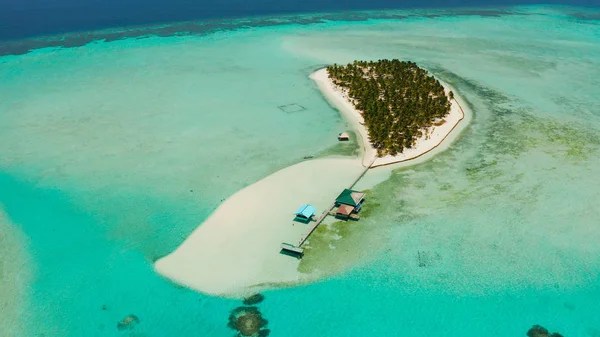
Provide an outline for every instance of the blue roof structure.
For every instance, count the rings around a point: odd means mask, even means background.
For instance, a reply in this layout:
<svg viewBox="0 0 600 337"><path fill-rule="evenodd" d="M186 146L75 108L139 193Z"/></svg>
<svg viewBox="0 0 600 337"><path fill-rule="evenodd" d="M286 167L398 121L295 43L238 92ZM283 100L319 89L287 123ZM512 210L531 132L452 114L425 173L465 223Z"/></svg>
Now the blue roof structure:
<svg viewBox="0 0 600 337"><path fill-rule="evenodd" d="M314 206L307 204L305 204L301 206L300 207L295 213L296 216L298 217L302 217L308 219L315 214L316 209Z"/></svg>

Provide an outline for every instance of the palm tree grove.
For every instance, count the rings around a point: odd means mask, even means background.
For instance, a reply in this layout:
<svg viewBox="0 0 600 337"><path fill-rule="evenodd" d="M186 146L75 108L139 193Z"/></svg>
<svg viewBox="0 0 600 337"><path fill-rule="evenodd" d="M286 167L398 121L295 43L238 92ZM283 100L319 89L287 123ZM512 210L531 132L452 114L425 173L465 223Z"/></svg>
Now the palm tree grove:
<svg viewBox="0 0 600 337"><path fill-rule="evenodd" d="M441 83L414 62L394 60L359 61L343 66L335 64L326 68L334 84L344 89L356 109L362 112L371 142L380 157L388 154L395 155L402 152L406 148L411 148L427 127L440 124L450 111L453 93L449 92L447 96Z"/></svg>

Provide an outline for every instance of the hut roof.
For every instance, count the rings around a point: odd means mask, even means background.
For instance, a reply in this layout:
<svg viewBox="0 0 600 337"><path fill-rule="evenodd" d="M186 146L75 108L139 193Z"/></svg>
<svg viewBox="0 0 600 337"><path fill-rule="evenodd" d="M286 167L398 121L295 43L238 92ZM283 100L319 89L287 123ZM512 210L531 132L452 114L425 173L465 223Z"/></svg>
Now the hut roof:
<svg viewBox="0 0 600 337"><path fill-rule="evenodd" d="M354 208L353 206L347 205L341 205L338 209L336 213L341 215L345 215L347 216L351 214L353 212Z"/></svg>
<svg viewBox="0 0 600 337"><path fill-rule="evenodd" d="M353 206L357 206L364 198L365 194L360 192L348 189L344 189L341 193L336 199L336 203L348 205Z"/></svg>
<svg viewBox="0 0 600 337"><path fill-rule="evenodd" d="M315 214L316 209L314 206L307 204L305 204L301 206L300 207L295 213L296 216L301 216L307 218L309 218Z"/></svg>

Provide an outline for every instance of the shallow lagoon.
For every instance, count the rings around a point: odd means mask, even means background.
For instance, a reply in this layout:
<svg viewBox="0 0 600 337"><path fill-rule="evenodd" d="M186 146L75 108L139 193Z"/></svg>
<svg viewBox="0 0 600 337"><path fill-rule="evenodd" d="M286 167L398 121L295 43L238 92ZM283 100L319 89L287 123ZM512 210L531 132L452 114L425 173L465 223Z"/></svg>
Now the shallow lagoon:
<svg viewBox="0 0 600 337"><path fill-rule="evenodd" d="M40 49L27 54L0 57L0 204L6 216L1 217L3 236L25 249L3 249L2 282L9 285L17 276L25 286L0 292L13 315L3 315L0 324L16 336L231 336L226 317L241 301L208 297L173 285L154 274L151 262L175 248L222 200L239 189L310 154L329 153L344 122L324 100L307 76L315 69L327 63L394 57L414 60L457 88L476 114L471 125L449 150L424 163L395 171L389 180L373 188L373 198L381 204L373 216L363 221L308 264L345 271L313 285L269 291L260 307L273 336L352 336L375 335L438 336L523 335L532 324L541 324L566 336L598 336L600 250L598 158L600 120L597 90L600 80L600 25L580 14L584 9L534 7L513 9L513 14L494 16L460 15L376 19L380 12L365 13L371 21L320 21L310 15L310 23L236 29L193 35L118 40L65 49ZM117 323L130 313L141 318L134 330L117 331ZM306 110L286 114L278 105L301 104Z"/></svg>

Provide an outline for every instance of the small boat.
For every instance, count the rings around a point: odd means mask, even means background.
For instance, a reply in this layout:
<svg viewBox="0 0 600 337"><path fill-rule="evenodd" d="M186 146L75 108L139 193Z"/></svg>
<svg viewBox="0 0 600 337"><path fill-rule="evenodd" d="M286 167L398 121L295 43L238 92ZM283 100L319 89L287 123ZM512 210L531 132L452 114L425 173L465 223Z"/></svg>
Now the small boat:
<svg viewBox="0 0 600 337"><path fill-rule="evenodd" d="M312 155L306 155L308 156L304 156L303 159L311 159L315 157Z"/></svg>

